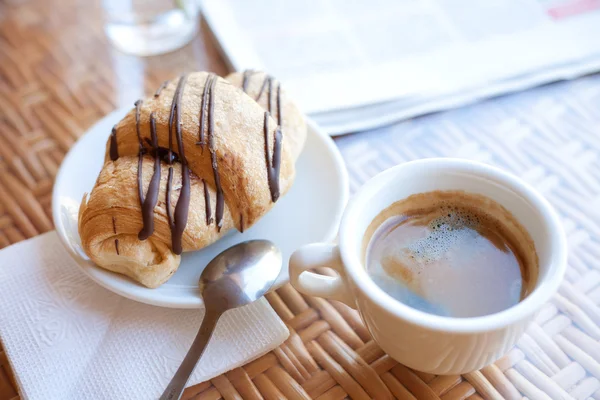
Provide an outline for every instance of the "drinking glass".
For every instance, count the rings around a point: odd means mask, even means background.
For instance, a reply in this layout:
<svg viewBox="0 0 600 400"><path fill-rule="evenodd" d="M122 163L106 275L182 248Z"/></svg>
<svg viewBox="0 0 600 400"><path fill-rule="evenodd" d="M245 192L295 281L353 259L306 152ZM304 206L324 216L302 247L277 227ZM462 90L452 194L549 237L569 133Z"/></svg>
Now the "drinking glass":
<svg viewBox="0 0 600 400"><path fill-rule="evenodd" d="M161 54L175 50L187 44L197 33L198 25L198 8L196 0L103 0L103 6L105 13L105 31L111 43L118 49L123 52L140 56L147 56Z"/></svg>

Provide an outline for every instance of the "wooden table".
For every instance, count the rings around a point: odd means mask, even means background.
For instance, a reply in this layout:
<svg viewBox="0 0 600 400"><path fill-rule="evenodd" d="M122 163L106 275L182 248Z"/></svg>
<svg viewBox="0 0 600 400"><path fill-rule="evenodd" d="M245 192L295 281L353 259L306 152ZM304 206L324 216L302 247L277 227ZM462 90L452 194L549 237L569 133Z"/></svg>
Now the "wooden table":
<svg viewBox="0 0 600 400"><path fill-rule="evenodd" d="M463 376L437 376L410 370L391 359L373 342L356 312L339 303L303 296L288 285L269 295L270 303L290 328L291 336L282 346L243 367L188 389L184 397L197 399L242 398L317 398L321 399L370 398L380 395L409 399L552 398L600 398L600 348L597 325L600 320L597 291L598 275L592 268L580 269L574 277L578 282L565 284L556 300L548 306L517 347L494 365ZM64 155L77 138L96 120L118 107L130 104L144 93L151 93L164 80L186 71L209 70L223 76L227 70L205 26L191 44L171 54L142 59L118 53L107 44L102 28L100 1L3 0L0 6L0 248L53 229L50 208L53 179ZM8 360L0 347L0 400L19 398ZM367 153L360 162L349 164L350 171L368 176L382 166L382 159L372 160ZM350 138L341 138L337 143L348 158L353 158L353 146L366 147ZM383 141L396 140L395 127L369 140L384 147ZM391 155L390 163L403 161ZM586 281L591 284L577 286L579 281ZM363 182L354 179L353 188Z"/></svg>

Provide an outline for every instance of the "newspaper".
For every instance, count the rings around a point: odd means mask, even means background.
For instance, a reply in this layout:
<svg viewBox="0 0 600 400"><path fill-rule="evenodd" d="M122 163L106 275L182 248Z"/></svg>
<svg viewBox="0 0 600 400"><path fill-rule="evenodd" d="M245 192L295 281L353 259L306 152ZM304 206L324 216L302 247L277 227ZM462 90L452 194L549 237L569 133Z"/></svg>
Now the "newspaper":
<svg viewBox="0 0 600 400"><path fill-rule="evenodd" d="M600 70L600 0L312 0L292 1L270 0L202 0L202 12L232 69L264 69L281 80L298 101L303 110L315 119L332 135L373 128L402 119L461 105L487 97L523 89L561 79L568 79Z"/></svg>

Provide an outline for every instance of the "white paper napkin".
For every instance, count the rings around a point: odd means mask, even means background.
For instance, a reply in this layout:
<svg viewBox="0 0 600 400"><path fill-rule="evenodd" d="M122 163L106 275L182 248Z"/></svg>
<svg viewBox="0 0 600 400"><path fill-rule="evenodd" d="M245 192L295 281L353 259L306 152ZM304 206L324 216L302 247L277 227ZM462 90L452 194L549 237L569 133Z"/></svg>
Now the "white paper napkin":
<svg viewBox="0 0 600 400"><path fill-rule="evenodd" d="M23 399L153 399L160 395L181 362L198 329L203 313L197 310L177 310L146 305L123 298L99 286L85 276L63 248L56 234L52 232L0 250L0 338L11 362ZM188 384L192 385L216 376L262 355L281 344L288 336L288 330L264 298L250 305L227 313L220 320L213 338Z"/></svg>

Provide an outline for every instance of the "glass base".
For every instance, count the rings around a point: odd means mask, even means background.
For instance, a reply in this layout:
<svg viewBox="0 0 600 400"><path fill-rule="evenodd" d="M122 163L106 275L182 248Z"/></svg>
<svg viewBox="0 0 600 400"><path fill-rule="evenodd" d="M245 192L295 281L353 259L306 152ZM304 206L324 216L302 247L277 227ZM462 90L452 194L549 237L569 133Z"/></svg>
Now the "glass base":
<svg viewBox="0 0 600 400"><path fill-rule="evenodd" d="M111 43L119 50L125 53L140 56L149 56L167 53L182 47L191 41L191 39L197 34L198 24L197 15L191 18L181 9L173 9L161 15L150 23L140 24L117 22L107 23L105 26L105 31Z"/></svg>

